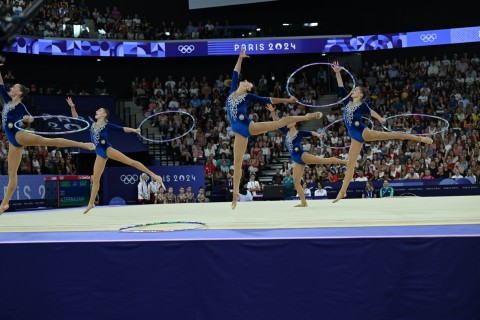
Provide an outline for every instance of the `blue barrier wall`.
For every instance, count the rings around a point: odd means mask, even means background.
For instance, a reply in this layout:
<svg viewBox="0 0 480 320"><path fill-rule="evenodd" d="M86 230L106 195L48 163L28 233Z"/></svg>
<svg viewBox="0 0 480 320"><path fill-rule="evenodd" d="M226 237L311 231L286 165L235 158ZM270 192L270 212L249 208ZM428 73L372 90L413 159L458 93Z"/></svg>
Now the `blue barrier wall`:
<svg viewBox="0 0 480 320"><path fill-rule="evenodd" d="M128 204L132 204L137 203L137 186L139 182L140 171L132 167L106 167L102 177L103 181L103 203L108 204L113 197L120 197ZM205 187L204 172L204 166L153 166L148 168L162 177L166 188L173 186L174 193L178 193L180 186L191 186L193 193L197 194L200 186Z"/></svg>

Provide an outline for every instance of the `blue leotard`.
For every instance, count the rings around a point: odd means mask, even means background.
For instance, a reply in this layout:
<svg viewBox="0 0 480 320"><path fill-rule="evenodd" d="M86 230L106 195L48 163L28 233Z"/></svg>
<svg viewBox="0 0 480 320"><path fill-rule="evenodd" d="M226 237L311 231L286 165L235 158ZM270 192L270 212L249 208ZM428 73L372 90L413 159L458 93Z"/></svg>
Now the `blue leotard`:
<svg viewBox="0 0 480 320"><path fill-rule="evenodd" d="M124 132L124 127L113 124L109 122L105 122L104 124L98 127L97 127L94 122L91 126L90 133L92 143L96 146L95 150L96 154L106 159L108 158L106 152L109 147L113 147L108 140L108 135L110 130L112 130Z"/></svg>
<svg viewBox="0 0 480 320"><path fill-rule="evenodd" d="M294 135L290 135L290 130L286 126L279 129L280 132L285 135L285 145L290 154L293 161L302 165L306 164L302 160L302 154L305 152L302 147L302 139L306 137L311 137L312 135L311 131L298 130Z"/></svg>
<svg viewBox="0 0 480 320"><path fill-rule="evenodd" d="M2 112L2 126L5 133L10 144L20 148L22 145L18 143L15 137L16 133L19 131L14 125L17 121L23 119L24 116L27 115L31 116L23 103L21 102L14 106L12 106L12 98L8 94L4 85L2 83L0 86L0 92L5 102Z"/></svg>
<svg viewBox="0 0 480 320"><path fill-rule="evenodd" d="M239 72L236 70L234 70L232 78L230 93L226 103L226 107L229 120L231 125L232 131L238 133L244 137L248 138L250 135L249 129L249 125L251 121L247 114L247 108L251 102L256 102L265 104L272 103L271 98L263 97L248 93L245 93L235 98L233 94L238 87L239 83Z"/></svg>
<svg viewBox="0 0 480 320"><path fill-rule="evenodd" d="M343 116L345 125L351 138L359 142L364 142L362 135L363 131L368 126L363 123L362 118L363 114L371 115L371 110L366 102L362 102L356 106L351 105L352 101L350 98L345 101L346 103ZM340 97L341 95L342 99L346 97L346 91L344 87L339 87Z"/></svg>

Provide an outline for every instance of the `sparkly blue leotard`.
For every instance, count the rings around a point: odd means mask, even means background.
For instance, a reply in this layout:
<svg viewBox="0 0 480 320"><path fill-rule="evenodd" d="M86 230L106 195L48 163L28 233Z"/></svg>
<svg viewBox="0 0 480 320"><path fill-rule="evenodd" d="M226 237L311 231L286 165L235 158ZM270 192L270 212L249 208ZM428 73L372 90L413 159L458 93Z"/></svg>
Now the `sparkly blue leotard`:
<svg viewBox="0 0 480 320"><path fill-rule="evenodd" d="M302 165L306 164L302 160L302 154L305 152L302 147L302 139L305 137L311 137L312 133L309 131L298 130L294 135L290 135L290 130L286 126L279 129L280 132L285 135L285 145L290 154L293 161Z"/></svg>
<svg viewBox="0 0 480 320"><path fill-rule="evenodd" d="M362 135L363 131L368 126L363 123L362 118L363 114L371 115L371 110L366 102L362 102L357 106L352 106L352 101L350 98L345 101L347 103L345 107L343 116L345 125L348 131L350 137L355 140L360 142L364 142ZM339 87L340 97L341 95L342 99L346 97L347 93L344 87Z"/></svg>
<svg viewBox="0 0 480 320"><path fill-rule="evenodd" d="M112 130L124 132L124 127L116 125L109 122L105 122L104 124L98 127L97 127L94 122L91 126L90 133L92 143L94 144L96 148L95 150L96 154L106 159L108 158L106 152L109 147L113 147L108 140L108 135L110 130Z"/></svg>
<svg viewBox="0 0 480 320"><path fill-rule="evenodd" d="M271 98L263 97L248 93L241 94L240 96L234 97L233 93L237 90L239 83L239 72L236 70L234 70L232 78L230 93L226 103L226 107L229 120L231 125L232 131L238 133L244 137L248 138L250 136L249 127L251 120L248 116L246 112L248 107L250 103L255 102L265 104L272 103Z"/></svg>
<svg viewBox="0 0 480 320"><path fill-rule="evenodd" d="M5 133L10 144L20 148L22 145L18 143L15 137L16 133L19 131L14 125L17 121L23 119L24 116L27 115L31 116L23 103L21 102L14 106L12 104L12 98L8 94L4 85L2 83L0 86L0 92L5 102L2 112L2 126Z"/></svg>

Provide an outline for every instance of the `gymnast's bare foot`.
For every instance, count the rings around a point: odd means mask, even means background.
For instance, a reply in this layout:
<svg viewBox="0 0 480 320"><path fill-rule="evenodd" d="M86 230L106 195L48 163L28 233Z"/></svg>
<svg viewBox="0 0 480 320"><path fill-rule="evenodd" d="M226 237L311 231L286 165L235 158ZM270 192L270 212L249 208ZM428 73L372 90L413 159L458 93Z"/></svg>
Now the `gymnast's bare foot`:
<svg viewBox="0 0 480 320"><path fill-rule="evenodd" d="M332 201L332 203L335 203L346 197L346 194L342 192L339 192L335 200Z"/></svg>
<svg viewBox="0 0 480 320"><path fill-rule="evenodd" d="M83 147L82 145L82 148L87 149L92 151L96 149L95 145L92 143L82 143Z"/></svg>
<svg viewBox="0 0 480 320"><path fill-rule="evenodd" d="M308 115L308 119L319 119L323 116L322 112L312 112L314 113L309 113Z"/></svg>
<svg viewBox="0 0 480 320"><path fill-rule="evenodd" d="M153 175L152 178L161 186L163 184L163 180L160 176L156 175Z"/></svg>
<svg viewBox="0 0 480 320"><path fill-rule="evenodd" d="M0 215L1 215L6 211L9 209L9 205L7 204L8 205L0 206Z"/></svg>
<svg viewBox="0 0 480 320"><path fill-rule="evenodd" d="M433 140L429 137L422 137L420 141L422 143L428 144L432 144L433 142Z"/></svg>
<svg viewBox="0 0 480 320"><path fill-rule="evenodd" d="M308 207L307 203L306 202L302 202L299 204L295 205L295 207Z"/></svg>
<svg viewBox="0 0 480 320"><path fill-rule="evenodd" d="M84 214L88 213L95 205L93 204L89 204L85 209L83 213Z"/></svg>
<svg viewBox="0 0 480 320"><path fill-rule="evenodd" d="M235 194L237 195L233 195L231 206L232 210L234 210L235 209L240 196L239 194Z"/></svg>

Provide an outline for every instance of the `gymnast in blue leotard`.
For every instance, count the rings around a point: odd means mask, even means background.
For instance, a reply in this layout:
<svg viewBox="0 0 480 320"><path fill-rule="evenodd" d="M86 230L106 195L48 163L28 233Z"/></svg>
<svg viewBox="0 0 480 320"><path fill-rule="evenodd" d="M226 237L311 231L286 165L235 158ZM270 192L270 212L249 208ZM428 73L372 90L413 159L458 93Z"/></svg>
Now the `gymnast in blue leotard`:
<svg viewBox="0 0 480 320"><path fill-rule="evenodd" d="M367 113L382 123L384 123L386 120L373 110L369 108L365 100L367 96L367 90L361 86L356 86L350 97L344 101L345 105L344 110L344 122L351 139L351 143L348 155L347 171L344 178L341 189L333 203L337 202L346 196L346 192L349 184L352 179L356 162L359 156L364 142L369 141L390 140L394 139L405 140L405 139L428 144L434 143L432 139L428 137L424 137L403 133L378 131L369 129L362 121L362 115ZM335 73L340 94L342 98L346 98L346 92L341 74L342 69L339 65L337 60L332 64L332 68Z"/></svg>
<svg viewBox="0 0 480 320"><path fill-rule="evenodd" d="M252 83L246 80L239 81L242 62L244 58L250 58L245 52L245 47L243 46L240 51L238 59L234 68L229 96L226 103L227 113L232 130L235 134L234 147L234 156L233 195L231 207L235 210L239 196L239 190L242 173L241 169L243 156L246 151L248 141L248 137L275 130L290 123L303 121L311 119L318 119L322 116L321 112L310 113L302 116L297 116L285 117L278 121L274 122L255 122L248 118L247 110L252 102L277 104L282 103L296 103L297 99L292 96L290 98L260 97L250 93L253 87Z"/></svg>
<svg viewBox="0 0 480 320"><path fill-rule="evenodd" d="M9 202L17 186L18 179L17 174L21 162L23 150L25 146L45 146L68 147L77 147L92 150L94 149L93 143L85 143L59 138L52 139L43 137L33 133L20 130L15 127L15 123L20 121L24 123L32 123L34 120L21 100L28 94L29 89L21 84L16 84L12 86L8 92L4 85L3 78L0 73L0 94L2 95L4 103L2 111L2 126L9 143L8 154L8 184L3 198L0 205L0 216L4 212L9 209Z"/></svg>
<svg viewBox="0 0 480 320"><path fill-rule="evenodd" d="M313 155L302 149L302 142L303 138L309 138L313 136L322 139L322 135L315 131L298 130L296 127L296 123L291 123L286 126L278 129L285 137L285 145L294 163L293 170L293 174L294 184L301 201L302 202L295 207L307 207L307 204L303 187L301 182L303 175L305 166L308 164L339 164L346 165L347 161L335 157L323 158ZM273 121L278 121L279 119L274 107L270 104L267 104L267 109L270 111Z"/></svg>
<svg viewBox="0 0 480 320"><path fill-rule="evenodd" d="M89 203L83 212L84 214L91 210L95 205L95 199L99 189L100 178L103 173L106 163L109 158L123 163L127 165L132 166L149 175L162 186L162 178L154 173L139 161L133 160L114 148L109 141L109 134L111 131L115 131L140 134L140 128L134 128L118 126L108 121L109 110L105 108L101 108L96 111L95 117L96 121L91 126L90 131L91 141L95 146L96 158L94 164L91 193ZM72 99L68 96L67 102L71 108L72 115L74 118L79 117Z"/></svg>

